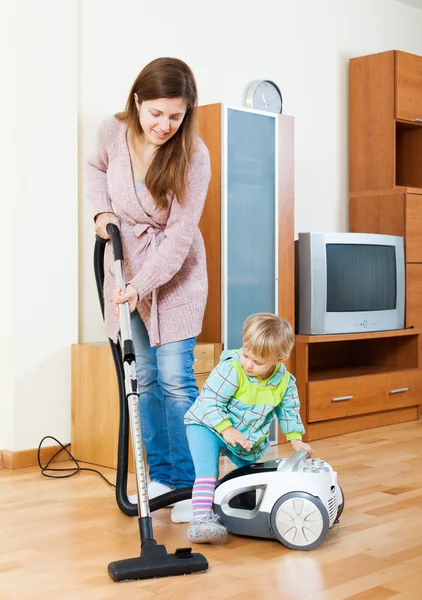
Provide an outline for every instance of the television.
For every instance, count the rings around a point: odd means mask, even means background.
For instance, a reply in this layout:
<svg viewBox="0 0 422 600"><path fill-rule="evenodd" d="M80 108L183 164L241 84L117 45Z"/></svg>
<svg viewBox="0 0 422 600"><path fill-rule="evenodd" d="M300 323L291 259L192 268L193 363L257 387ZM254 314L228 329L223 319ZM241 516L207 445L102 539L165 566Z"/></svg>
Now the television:
<svg viewBox="0 0 422 600"><path fill-rule="evenodd" d="M358 233L299 233L295 249L296 261L295 265L296 275L296 333L308 335L351 333L400 329L404 327L405 287L405 267L403 238L389 235Z"/></svg>

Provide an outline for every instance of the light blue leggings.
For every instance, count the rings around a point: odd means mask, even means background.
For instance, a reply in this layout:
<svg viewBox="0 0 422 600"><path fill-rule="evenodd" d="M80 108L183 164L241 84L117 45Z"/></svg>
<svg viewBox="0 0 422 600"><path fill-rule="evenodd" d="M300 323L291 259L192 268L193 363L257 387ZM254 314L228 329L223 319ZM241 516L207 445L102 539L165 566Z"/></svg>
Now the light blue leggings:
<svg viewBox="0 0 422 600"><path fill-rule="evenodd" d="M226 456L238 467L256 463L256 459L244 459L236 456L214 432L205 426L197 424L190 424L186 426L186 432L190 450L195 469L196 478L201 477L214 477L218 478L219 468L219 455L221 451Z"/></svg>

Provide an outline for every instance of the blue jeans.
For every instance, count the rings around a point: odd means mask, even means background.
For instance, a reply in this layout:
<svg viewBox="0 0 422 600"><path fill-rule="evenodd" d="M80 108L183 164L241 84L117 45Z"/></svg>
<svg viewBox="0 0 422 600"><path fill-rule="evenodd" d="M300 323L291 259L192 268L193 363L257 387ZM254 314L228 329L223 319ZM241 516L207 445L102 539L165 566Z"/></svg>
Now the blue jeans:
<svg viewBox="0 0 422 600"><path fill-rule="evenodd" d="M194 468L187 441L184 415L199 395L193 371L195 337L151 348L148 333L139 313L135 310L131 319L132 335L135 346L140 415L143 438L146 448L150 480L159 482L173 488L190 487L194 481Z"/></svg>
<svg viewBox="0 0 422 600"><path fill-rule="evenodd" d="M256 460L241 458L234 454L218 436L210 429L202 425L190 424L186 426L186 430L189 446L195 469L196 477L204 477L208 476L218 478L219 470L219 455L221 451L226 456L238 467L256 463Z"/></svg>

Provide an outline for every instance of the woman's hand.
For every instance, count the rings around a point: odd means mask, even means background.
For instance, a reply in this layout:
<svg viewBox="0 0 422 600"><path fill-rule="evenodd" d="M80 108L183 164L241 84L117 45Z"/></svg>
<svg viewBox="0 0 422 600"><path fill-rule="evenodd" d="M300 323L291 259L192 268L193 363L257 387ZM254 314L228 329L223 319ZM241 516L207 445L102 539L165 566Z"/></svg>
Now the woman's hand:
<svg viewBox="0 0 422 600"><path fill-rule="evenodd" d="M227 429L223 430L221 434L227 443L235 446L238 444L248 451L251 450L252 446L251 444L243 434L234 427L228 427Z"/></svg>
<svg viewBox="0 0 422 600"><path fill-rule="evenodd" d="M119 221L117 217L114 213L107 212L98 214L94 225L95 233L99 235L102 239L110 239L110 236L106 230L107 225L110 223L114 224L120 229L120 225Z"/></svg>
<svg viewBox="0 0 422 600"><path fill-rule="evenodd" d="M129 302L129 307L131 314L135 310L137 305L138 299L138 293L136 289L132 284L127 284L125 293L122 293L122 290L116 286L113 297L113 301L115 305L115 313L118 317L119 313L119 309L118 305L124 303Z"/></svg>
<svg viewBox="0 0 422 600"><path fill-rule="evenodd" d="M290 442L295 452L301 450L306 450L307 452L307 458L311 458L314 454L314 451L311 446L310 446L306 443L300 440L291 440Z"/></svg>

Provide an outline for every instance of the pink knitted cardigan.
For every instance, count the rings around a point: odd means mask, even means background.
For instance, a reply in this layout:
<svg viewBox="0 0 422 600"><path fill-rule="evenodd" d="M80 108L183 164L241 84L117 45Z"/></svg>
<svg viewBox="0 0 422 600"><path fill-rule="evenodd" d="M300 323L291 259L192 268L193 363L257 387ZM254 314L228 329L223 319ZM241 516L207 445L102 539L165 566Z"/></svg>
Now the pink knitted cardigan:
<svg viewBox="0 0 422 600"><path fill-rule="evenodd" d="M111 116L102 122L99 129L95 148L87 163L87 188L94 216L103 212L114 212L120 221L127 281L137 289L140 299L137 308L148 330L151 347L196 336L201 332L208 288L204 242L198 226L204 204L210 179L210 162L208 149L198 136L195 153L187 177L186 195L182 205L169 193L169 207L164 210L158 210L146 186L136 195L126 135L128 125ZM108 243L105 257L104 272L105 327L107 335L116 342L119 330L119 321L115 314L112 298L115 285L112 246Z"/></svg>

